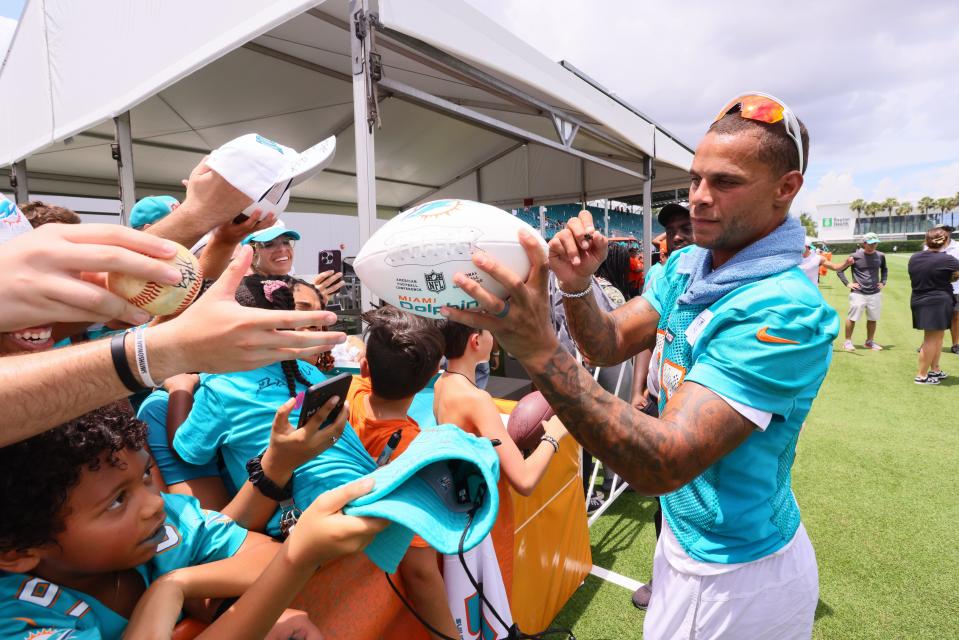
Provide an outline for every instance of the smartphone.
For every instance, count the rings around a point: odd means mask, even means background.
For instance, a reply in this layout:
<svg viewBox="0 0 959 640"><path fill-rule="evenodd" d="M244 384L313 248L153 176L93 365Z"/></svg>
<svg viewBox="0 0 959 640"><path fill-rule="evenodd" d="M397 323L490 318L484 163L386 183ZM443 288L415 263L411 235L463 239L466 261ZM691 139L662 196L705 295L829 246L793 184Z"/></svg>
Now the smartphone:
<svg viewBox="0 0 959 640"><path fill-rule="evenodd" d="M321 250L318 255L318 272L320 273L331 270L335 272L343 272L342 252L339 249Z"/></svg>
<svg viewBox="0 0 959 640"><path fill-rule="evenodd" d="M352 381L352 374L347 372L335 376L312 386L306 391L300 413L297 427L302 428L311 417L319 410L334 396L338 397L339 401L318 429L325 428L334 422L341 412Z"/></svg>

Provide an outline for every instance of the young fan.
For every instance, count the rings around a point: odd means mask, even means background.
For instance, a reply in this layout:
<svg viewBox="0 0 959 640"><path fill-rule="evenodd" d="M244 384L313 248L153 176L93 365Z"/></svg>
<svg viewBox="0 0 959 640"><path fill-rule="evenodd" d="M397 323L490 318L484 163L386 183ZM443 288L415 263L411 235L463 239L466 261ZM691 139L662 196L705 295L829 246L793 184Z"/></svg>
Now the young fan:
<svg viewBox="0 0 959 640"><path fill-rule="evenodd" d="M161 494L151 479L149 454L145 450L145 426L120 404L114 403L30 439L0 449L0 504L7 515L0 523L0 637L119 638L127 631L129 636L168 638L184 604L194 616L209 619L215 609L202 600L242 596L272 561L281 546L264 536L241 528L222 514L202 509L193 497ZM318 562L365 545L386 523L331 515L345 502L369 490L369 485L352 487L328 498L302 518L307 524L295 534L297 550L305 544L315 548L311 554L298 553L286 567L272 567L268 575L280 574L296 590L300 573L314 571ZM267 597L258 592L234 605L230 616L217 621L201 638L263 638L293 594L281 588ZM293 633L317 637L317 631L303 616Z"/></svg>
<svg viewBox="0 0 959 640"><path fill-rule="evenodd" d="M360 359L361 378L354 380L348 396L350 411L349 419L367 450L382 465L404 452L421 431L417 422L407 414L415 395L424 388L437 372L443 349L442 337L436 322L413 315L391 306L384 306L362 315L366 328L366 355ZM398 567L413 607L432 627L450 637L460 637L447 602L445 584L439 568L437 551L417 536Z"/></svg>
<svg viewBox="0 0 959 640"><path fill-rule="evenodd" d="M266 532L275 536L281 534L281 516L295 514L295 510L304 508L323 492L366 474L375 467L353 429L347 424L341 430L323 430L329 446L321 455L305 463L290 476L277 476L275 470L267 467L268 457L261 457L270 442L272 424L279 408L290 403L287 410L290 423L296 424L299 417L299 402L289 403L313 385L324 380L325 376L309 361L287 360L249 371L223 374L202 374L189 415L176 431L173 440L174 450L185 463L203 465L222 457L226 473L234 491L250 478L258 479L258 489L274 494L289 492L293 498L283 509L277 509L266 526ZM241 305L265 309L294 310L293 279L284 276L268 277L252 275L244 278L235 296Z"/></svg>
<svg viewBox="0 0 959 640"><path fill-rule="evenodd" d="M492 333L481 331L447 320L442 327L448 365L446 371L434 385L434 413L438 422L456 424L469 433L502 442L496 449L501 467L501 475L499 483L500 509L492 534L494 541L512 540L513 524L513 512L507 484L524 496L530 495L543 476L567 431L557 419L543 423L547 433L529 457L524 459L523 454L509 436L498 410L489 393L475 386L475 364L489 359L493 343ZM496 548L507 592L511 592L513 548ZM508 532L502 536L499 531Z"/></svg>

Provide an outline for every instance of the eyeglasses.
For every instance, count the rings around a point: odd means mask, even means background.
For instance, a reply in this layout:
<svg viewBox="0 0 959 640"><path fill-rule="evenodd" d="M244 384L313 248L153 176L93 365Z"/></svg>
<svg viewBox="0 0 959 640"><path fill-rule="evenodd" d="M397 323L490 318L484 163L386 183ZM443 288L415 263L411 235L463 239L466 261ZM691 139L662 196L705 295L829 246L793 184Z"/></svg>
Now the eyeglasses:
<svg viewBox="0 0 959 640"><path fill-rule="evenodd" d="M256 243L260 249L272 250L282 246L288 247L292 249L295 245L295 241L291 238L287 237L281 237L265 242Z"/></svg>
<svg viewBox="0 0 959 640"><path fill-rule="evenodd" d="M783 122L787 134L793 141L797 147L800 173L804 173L804 153L799 120L790 108L782 101L771 95L759 92L754 92L742 95L730 101L720 112L713 121L714 123L731 113L737 113L744 118L770 124Z"/></svg>

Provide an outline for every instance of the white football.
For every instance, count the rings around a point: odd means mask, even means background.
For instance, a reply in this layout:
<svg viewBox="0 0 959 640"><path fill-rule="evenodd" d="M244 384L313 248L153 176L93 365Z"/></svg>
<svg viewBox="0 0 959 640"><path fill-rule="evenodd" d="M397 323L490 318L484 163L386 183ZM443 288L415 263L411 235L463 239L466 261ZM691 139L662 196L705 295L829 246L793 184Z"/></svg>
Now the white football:
<svg viewBox="0 0 959 640"><path fill-rule="evenodd" d="M506 291L496 280L473 264L471 257L475 251L482 250L524 279L529 275L530 264L526 252L518 240L518 231L522 229L538 238L545 256L546 244L536 229L514 216L493 206L466 200L447 199L428 202L401 213L373 234L357 255L353 266L360 280L383 301L420 316L431 318L441 318L439 311L445 305L465 309L477 309L480 305L464 291L453 283L453 274L462 272L496 296L505 297Z"/></svg>

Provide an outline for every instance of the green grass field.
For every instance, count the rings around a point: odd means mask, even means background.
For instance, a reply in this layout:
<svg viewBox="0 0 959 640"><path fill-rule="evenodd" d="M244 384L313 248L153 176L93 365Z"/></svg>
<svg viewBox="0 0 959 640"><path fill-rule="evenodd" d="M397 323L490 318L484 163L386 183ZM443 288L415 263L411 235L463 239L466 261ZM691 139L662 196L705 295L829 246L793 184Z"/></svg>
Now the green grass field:
<svg viewBox="0 0 959 640"><path fill-rule="evenodd" d="M942 368L955 375L936 387L921 387L913 383L921 334L911 328L907 255L887 255L890 273L876 340L887 348L882 353L862 350L866 322L860 323L853 338L859 349L854 353L842 352L842 330L835 344L832 365L799 441L793 485L807 530L816 549L820 576L820 598L813 638L936 638L959 638L959 434L959 355L942 354ZM641 581L649 580L654 543L653 501L626 494L592 527L593 563ZM641 638L644 614L632 606L628 590L590 576L558 616L556 623L571 627L580 640ZM833 273L827 274L820 287L826 299L845 318L846 291Z"/></svg>

